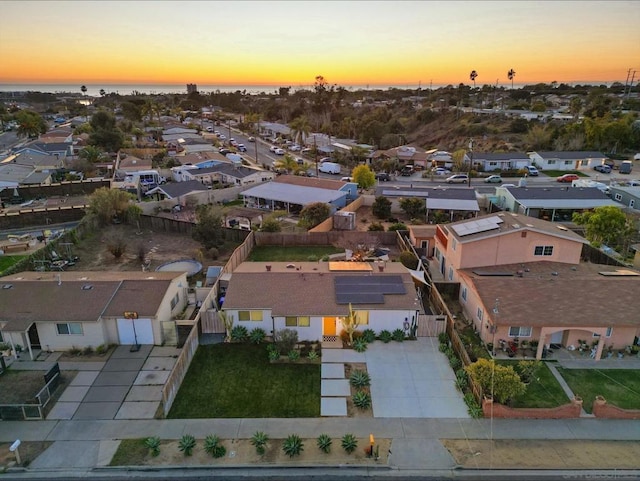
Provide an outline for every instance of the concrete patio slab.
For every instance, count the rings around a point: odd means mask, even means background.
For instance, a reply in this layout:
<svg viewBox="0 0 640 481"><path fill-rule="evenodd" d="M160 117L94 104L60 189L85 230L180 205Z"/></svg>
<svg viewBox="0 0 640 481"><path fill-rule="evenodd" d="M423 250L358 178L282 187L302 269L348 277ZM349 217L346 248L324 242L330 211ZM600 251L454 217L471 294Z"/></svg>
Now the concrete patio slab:
<svg viewBox="0 0 640 481"><path fill-rule="evenodd" d="M439 440L435 439L394 439L391 446L391 454L389 460L393 465L409 469L418 469L445 470L452 469L456 466L456 462ZM426 457L425 453L430 453Z"/></svg>
<svg viewBox="0 0 640 481"><path fill-rule="evenodd" d="M68 469L71 465L75 468L91 468L95 466L98 458L98 452L100 441L86 441L56 441L47 449L28 465L30 469L50 469L55 468Z"/></svg>
<svg viewBox="0 0 640 481"><path fill-rule="evenodd" d="M347 407L346 398L329 398L321 397L321 416L347 416Z"/></svg>
<svg viewBox="0 0 640 481"><path fill-rule="evenodd" d="M374 396L372 391L372 398L373 416L376 418L384 417L385 418L400 418L404 417L417 418L423 417L422 410L417 397L400 397L395 394L392 396L381 397L380 395Z"/></svg>
<svg viewBox="0 0 640 481"><path fill-rule="evenodd" d="M426 397L418 398L418 402L420 403L421 417L440 418L469 418L467 407L463 400L462 400L457 397L449 396L451 397Z"/></svg>
<svg viewBox="0 0 640 481"><path fill-rule="evenodd" d="M343 363L327 363L323 362L321 365L321 379L345 379L345 367Z"/></svg>
<svg viewBox="0 0 640 481"><path fill-rule="evenodd" d="M322 363L333 363L356 362L365 362L365 353L359 353L350 349L326 349L322 351Z"/></svg>
<svg viewBox="0 0 640 481"><path fill-rule="evenodd" d="M68 420L72 419L75 413L80 405L80 402L64 402L58 401L53 407L45 419L50 420Z"/></svg>
<svg viewBox="0 0 640 481"><path fill-rule="evenodd" d="M340 380L338 379L321 379L321 396L324 397L346 396L350 396L350 390L349 381L345 379Z"/></svg>
<svg viewBox="0 0 640 481"><path fill-rule="evenodd" d="M140 371L133 384L136 385L164 385L166 382L170 374L170 371Z"/></svg>
<svg viewBox="0 0 640 481"><path fill-rule="evenodd" d="M169 346L154 346L150 353L148 357L178 357L183 349Z"/></svg>
<svg viewBox="0 0 640 481"><path fill-rule="evenodd" d="M176 363L177 359L170 357L148 357L141 369L141 370L148 371L171 371Z"/></svg>
<svg viewBox="0 0 640 481"><path fill-rule="evenodd" d="M105 364L103 361L97 362L68 361L70 362L59 362L59 366L62 371L101 371Z"/></svg>
<svg viewBox="0 0 640 481"><path fill-rule="evenodd" d="M141 359L135 358L131 359L123 358L116 359L111 359L107 362L101 372L122 371L139 371L142 367L145 362L145 359Z"/></svg>
<svg viewBox="0 0 640 481"><path fill-rule="evenodd" d="M150 353L154 346L152 345L141 345L139 350L135 352L131 352L131 345L121 345L116 348L112 355L110 359L146 359Z"/></svg>
<svg viewBox="0 0 640 481"><path fill-rule="evenodd" d="M73 380L68 384L71 386L91 386L99 374L99 371L82 371L77 373Z"/></svg>
<svg viewBox="0 0 640 481"><path fill-rule="evenodd" d="M125 372L101 372L96 379L93 384L93 386L119 386L126 385L130 386L138 375L138 371L129 371Z"/></svg>
<svg viewBox="0 0 640 481"><path fill-rule="evenodd" d="M91 386L69 386L63 392L57 402L81 402L87 393Z"/></svg>
<svg viewBox="0 0 640 481"><path fill-rule="evenodd" d="M160 401L162 398L162 392L163 386L158 385L154 386L135 386L131 387L125 399L125 402L148 401Z"/></svg>
<svg viewBox="0 0 640 481"><path fill-rule="evenodd" d="M83 400L83 403L117 402L123 402L130 388L129 386L94 386L89 388L87 393Z"/></svg>
<svg viewBox="0 0 640 481"><path fill-rule="evenodd" d="M154 419L156 413L160 404L159 402L123 402L114 419Z"/></svg>
<svg viewBox="0 0 640 481"><path fill-rule="evenodd" d="M96 466L99 467L109 466L110 463L118 448L120 444L120 440L101 440L99 444Z"/></svg>
<svg viewBox="0 0 640 481"><path fill-rule="evenodd" d="M78 408L72 419L77 420L103 420L114 419L115 416L121 404L120 402L96 402L92 403L86 402L82 402Z"/></svg>

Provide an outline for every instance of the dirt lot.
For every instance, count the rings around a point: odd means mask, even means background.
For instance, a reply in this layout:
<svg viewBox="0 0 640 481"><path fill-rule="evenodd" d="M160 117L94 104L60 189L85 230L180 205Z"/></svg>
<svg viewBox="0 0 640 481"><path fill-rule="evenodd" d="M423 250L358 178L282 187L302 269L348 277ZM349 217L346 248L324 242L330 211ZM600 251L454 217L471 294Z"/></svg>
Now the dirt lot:
<svg viewBox="0 0 640 481"><path fill-rule="evenodd" d="M486 469L490 468L505 469L638 469L640 465L640 443L629 441L524 440L442 440L442 444L446 447L459 465L468 469Z"/></svg>
<svg viewBox="0 0 640 481"><path fill-rule="evenodd" d="M359 231L368 231L371 224L375 222L381 223L385 228L387 230L394 223L379 219L373 215L371 206L361 206L356 212L356 229ZM403 212L402 214L398 213L393 216L399 220L397 221L407 225L411 222L409 219Z"/></svg>
<svg viewBox="0 0 640 481"><path fill-rule="evenodd" d="M39 441L37 442L22 442L19 448L19 452L23 466L27 466L52 444L52 442ZM0 473L2 473L3 467L5 467L16 460L15 453L8 450L12 443L0 443Z"/></svg>

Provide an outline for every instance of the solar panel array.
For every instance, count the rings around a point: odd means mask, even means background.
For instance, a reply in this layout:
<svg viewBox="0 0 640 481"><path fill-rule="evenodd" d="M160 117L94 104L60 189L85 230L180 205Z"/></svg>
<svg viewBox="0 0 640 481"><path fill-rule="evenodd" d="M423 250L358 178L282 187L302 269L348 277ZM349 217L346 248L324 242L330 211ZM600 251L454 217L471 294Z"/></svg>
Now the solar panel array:
<svg viewBox="0 0 640 481"><path fill-rule="evenodd" d="M491 216L493 217L470 221L455 225L449 226L460 236L469 235L492 230L499 228L499 224L503 223L503 220L497 216Z"/></svg>
<svg viewBox="0 0 640 481"><path fill-rule="evenodd" d="M384 304L384 294L406 294L406 290L400 275L388 275L380 276L372 275L370 276L339 276L334 279L334 285L336 296L336 302L339 304Z"/></svg>

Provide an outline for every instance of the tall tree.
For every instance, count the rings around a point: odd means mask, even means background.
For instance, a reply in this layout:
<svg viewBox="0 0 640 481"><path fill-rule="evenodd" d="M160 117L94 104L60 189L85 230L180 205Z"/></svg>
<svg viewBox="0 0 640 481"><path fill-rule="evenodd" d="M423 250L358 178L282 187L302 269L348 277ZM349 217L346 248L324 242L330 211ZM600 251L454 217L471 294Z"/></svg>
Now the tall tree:
<svg viewBox="0 0 640 481"><path fill-rule="evenodd" d="M309 135L311 127L306 116L300 116L291 121L289 126L292 132L293 137L295 142L301 145L304 145L306 137Z"/></svg>
<svg viewBox="0 0 640 481"><path fill-rule="evenodd" d="M123 190L117 189L110 189L105 187L98 189L92 193L89 199L89 207L88 211L89 215L94 216L100 225L105 225L110 224L115 217L122 221L130 222L138 218L141 210L137 205L133 204L135 197L131 194Z"/></svg>
<svg viewBox="0 0 640 481"><path fill-rule="evenodd" d="M586 230L586 238L595 246L605 245L615 248L619 248L627 245L634 234L636 230L633 220L627 217L621 209L615 206L600 206L591 211L587 211L583 213L574 213L572 219L576 224L585 226Z"/></svg>
<svg viewBox="0 0 640 481"><path fill-rule="evenodd" d="M124 135L116 125L116 121L113 113L102 110L92 116L90 123L92 130L89 140L89 144L100 147L107 152L117 152L122 146L124 142Z"/></svg>
<svg viewBox="0 0 640 481"><path fill-rule="evenodd" d="M41 115L33 111L27 110L22 110L16 114L16 119L18 124L17 131L17 135L20 137L36 138L40 134L46 132L47 124Z"/></svg>
<svg viewBox="0 0 640 481"><path fill-rule="evenodd" d="M375 184L375 173L366 165L357 165L353 170L352 174L353 182L356 182L361 189L368 189Z"/></svg>
<svg viewBox="0 0 640 481"><path fill-rule="evenodd" d="M196 219L197 221L192 234L193 239L202 243L206 249L222 245L224 242L223 217L221 211L213 205L201 204L196 207Z"/></svg>
<svg viewBox="0 0 640 481"><path fill-rule="evenodd" d="M85 85L82 85L80 89L84 96L85 94L86 96L87 88Z"/></svg>
<svg viewBox="0 0 640 481"><path fill-rule="evenodd" d="M514 79L516 72L512 69L510 69L507 74L508 79L511 80L512 85L512 89L513 89L513 85Z"/></svg>
<svg viewBox="0 0 640 481"><path fill-rule="evenodd" d="M323 202L316 202L307 205L302 210L300 214L299 225L307 229L311 229L325 220L330 216L331 211L329 205Z"/></svg>
<svg viewBox="0 0 640 481"><path fill-rule="evenodd" d="M478 76L478 74L476 70L472 70L470 73L470 78L473 82L474 86L474 90L476 86L476 79Z"/></svg>

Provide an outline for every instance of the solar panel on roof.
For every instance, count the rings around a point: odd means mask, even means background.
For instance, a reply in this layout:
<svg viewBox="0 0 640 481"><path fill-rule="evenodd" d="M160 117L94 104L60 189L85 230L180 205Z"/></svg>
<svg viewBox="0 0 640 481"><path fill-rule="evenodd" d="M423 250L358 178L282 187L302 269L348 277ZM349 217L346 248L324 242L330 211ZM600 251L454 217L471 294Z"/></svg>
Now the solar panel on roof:
<svg viewBox="0 0 640 481"><path fill-rule="evenodd" d="M493 230L499 228L499 224L503 223L503 220L497 216L493 216L485 219L474 220L451 226L458 235L462 237L463 236Z"/></svg>
<svg viewBox="0 0 640 481"><path fill-rule="evenodd" d="M350 293L336 292L336 304L384 304L384 298L383 294L375 293Z"/></svg>

